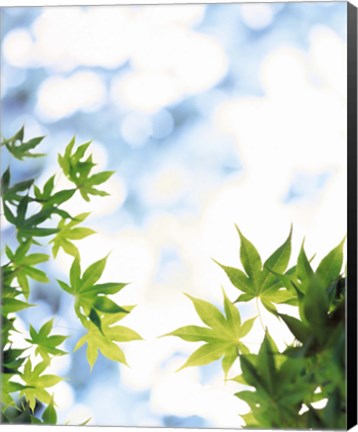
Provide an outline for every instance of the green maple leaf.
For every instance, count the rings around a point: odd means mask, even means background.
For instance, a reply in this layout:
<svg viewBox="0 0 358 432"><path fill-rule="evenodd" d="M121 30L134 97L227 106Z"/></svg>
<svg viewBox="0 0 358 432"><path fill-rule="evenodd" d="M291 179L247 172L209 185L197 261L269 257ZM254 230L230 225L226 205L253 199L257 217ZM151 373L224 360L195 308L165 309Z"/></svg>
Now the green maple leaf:
<svg viewBox="0 0 358 432"><path fill-rule="evenodd" d="M48 366L48 362L42 362L38 364L33 368L32 364L29 358L25 364L23 373L21 375L22 380L23 380L27 387L20 391L20 395L24 395L27 400L32 411L34 410L36 403L36 399L46 404L50 404L52 400L51 396L46 389L55 385L60 382L62 378L55 375L48 374L42 375L42 374Z"/></svg>
<svg viewBox="0 0 358 432"><path fill-rule="evenodd" d="M50 335L53 325L53 319L43 325L37 333L31 324L30 327L30 333L31 339L25 339L30 343L36 346L35 353L40 355L42 357L43 361L49 363L50 361L50 355L56 356L57 355L65 355L66 352L58 348L67 338L67 336L57 335Z"/></svg>
<svg viewBox="0 0 358 432"><path fill-rule="evenodd" d="M43 424L47 424L56 425L57 423L57 414L55 408L55 404L52 396L52 399L44 411L42 415Z"/></svg>
<svg viewBox="0 0 358 432"><path fill-rule="evenodd" d="M10 394L13 393L17 392L24 389L25 387L24 385L17 382L14 382L10 380L13 378L13 374L6 373L2 373L1 376L0 382L1 386L1 397L2 403L8 406L15 406L15 402Z"/></svg>
<svg viewBox="0 0 358 432"><path fill-rule="evenodd" d="M345 281L342 277L343 255L343 247L345 238L340 243L325 256L314 271L302 245L294 271L289 275L281 275L282 283L290 290L294 289L297 294L300 320L283 314L277 314L285 323L298 341L303 345L303 349L299 348L292 348L291 351L303 352L312 354L323 347L333 337L335 333L333 333L339 322L344 322L344 294L340 293L340 289L344 289Z"/></svg>
<svg viewBox="0 0 358 432"><path fill-rule="evenodd" d="M69 214L65 211L58 208L59 205L69 200L75 193L76 189L68 189L54 192L55 180L55 175L51 176L43 187L42 192L37 185L34 186L35 199L34 200L42 205L43 209L47 209L50 210L54 213L56 213L65 218L71 218Z"/></svg>
<svg viewBox="0 0 358 432"><path fill-rule="evenodd" d="M17 183L10 187L10 181L11 177L10 168L8 167L3 174L1 179L1 183L2 199L12 204L16 204L17 202L21 201L24 195L23 195L18 192L25 192L25 191L29 192L29 190L34 183L34 179L31 179Z"/></svg>
<svg viewBox="0 0 358 432"><path fill-rule="evenodd" d="M98 350L106 357L111 360L120 362L127 365L125 354L117 344L117 342L125 342L142 339L138 333L127 327L115 324L122 319L132 310L134 306L126 306L122 311L111 314L99 313L99 319L101 323L101 329L99 329L97 325L91 322L86 323L88 331L77 343L74 350L78 349L87 342L87 359L91 369L94 365L98 356Z"/></svg>
<svg viewBox="0 0 358 432"><path fill-rule="evenodd" d="M101 312L114 314L121 312L128 312L108 297L109 295L117 293L127 285L126 283L113 283L115 282L100 284L97 283L101 276L104 270L108 256L92 264L82 273L79 259L75 258L70 270L70 286L62 281L58 281L59 285L67 292L75 297L75 310L77 315L81 320L84 325L88 317L101 331L101 322L99 316Z"/></svg>
<svg viewBox="0 0 358 432"><path fill-rule="evenodd" d="M95 187L107 181L114 173L114 171L104 171L99 173L91 174L91 172L95 165L92 160L92 154L85 159L85 154L91 142L80 145L74 152L75 138L73 138L67 146L63 155L58 155L58 162L67 178L76 185L76 186L84 200L88 201L90 200L89 195L108 196L107 192L98 189Z"/></svg>
<svg viewBox="0 0 358 432"><path fill-rule="evenodd" d="M61 219L58 225L59 232L53 238L50 243L53 243L52 253L56 259L59 249L63 249L63 251L72 256L79 259L79 253L77 247L70 241L75 239L75 241L83 239L95 233L95 231L89 228L81 227L77 227L78 224L82 222L87 218L90 213L83 213L78 215L71 220L66 224L66 219Z"/></svg>
<svg viewBox="0 0 358 432"><path fill-rule="evenodd" d="M45 154L35 153L30 152L39 145L45 137L37 137L30 140L24 143L24 127L22 127L14 136L8 139L3 139L0 145L5 145L8 151L16 158L20 160L26 157L31 158L35 158L43 156Z"/></svg>
<svg viewBox="0 0 358 432"><path fill-rule="evenodd" d="M99 284L98 282L104 270L108 256L102 259L92 264L83 272L81 270L80 261L76 258L74 260L70 270L70 278L69 285L62 281L58 281L61 287L75 298L75 311L84 327L88 330L87 334L82 337L76 346L76 350L85 343L87 343L87 359L92 369L98 355L98 350L100 350L104 356L112 360L127 364L125 355L116 342L122 342L141 339L140 335L134 331L124 326L111 326L116 322L121 319L129 313L132 307L121 307L107 296L116 294L128 284L124 283L118 283L112 282Z"/></svg>
<svg viewBox="0 0 358 432"><path fill-rule="evenodd" d="M240 230L236 227L241 240L240 253L240 258L244 271L234 267L226 266L214 260L225 272L234 286L243 292L236 301L249 301L255 298L259 298L264 306L272 312L277 311L273 303L291 303L296 301L296 296L294 291L287 289L278 275L285 272L291 255L291 248L292 226L291 228L288 237L282 245L272 253L270 257L263 263L257 250L251 242L244 236Z"/></svg>
<svg viewBox="0 0 358 432"><path fill-rule="evenodd" d="M25 358L20 356L24 353L25 350L21 349L16 349L10 347L10 348L6 349L2 351L2 363L3 371L4 373L15 374L17 373L19 368L25 360Z"/></svg>
<svg viewBox="0 0 358 432"><path fill-rule="evenodd" d="M296 428L299 424L299 413L308 395L313 394L316 386L308 374L304 374L305 368L304 358L291 358L280 354L273 340L267 332L266 333L258 354L250 354L241 356L240 361L242 373L241 380L247 385L254 387L254 390L246 390L236 393L237 397L246 402L251 408L250 416L244 417L247 424L270 428L285 427Z"/></svg>
<svg viewBox="0 0 358 432"><path fill-rule="evenodd" d="M10 260L9 268L13 271L12 276L17 278L19 284L26 299L28 299L30 289L28 279L30 278L42 283L47 283L49 280L45 272L33 266L48 261L49 257L47 254L37 253L30 254L28 253L33 242L29 239L21 244L14 254L9 247L6 247L6 252L7 256Z"/></svg>
<svg viewBox="0 0 358 432"><path fill-rule="evenodd" d="M198 299L186 294L191 300L200 318L207 327L193 326L185 326L167 334L164 336L177 336L187 341L194 342L202 341L206 342L193 353L179 370L189 366L202 366L222 358L222 367L226 376L228 372L240 353L247 353L248 349L240 340L247 335L253 326L256 317L248 320L242 324L239 311L235 306L227 297L223 290L225 316L215 306L208 302Z"/></svg>

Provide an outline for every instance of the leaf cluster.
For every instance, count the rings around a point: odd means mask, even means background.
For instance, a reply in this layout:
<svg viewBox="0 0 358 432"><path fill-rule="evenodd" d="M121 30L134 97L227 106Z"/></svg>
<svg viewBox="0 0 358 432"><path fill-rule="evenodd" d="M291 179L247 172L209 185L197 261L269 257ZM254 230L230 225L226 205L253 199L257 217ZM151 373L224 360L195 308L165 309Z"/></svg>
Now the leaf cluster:
<svg viewBox="0 0 358 432"><path fill-rule="evenodd" d="M92 367L98 357L92 354L99 350L110 359L126 363L123 351L118 347L117 342L141 339L136 332L126 327L114 325L129 313L134 306L121 307L107 296L118 293L127 284L119 283L97 283L105 268L106 258L93 264L81 274L80 263L80 254L75 243L95 233L92 229L80 226L90 213L73 216L63 207L77 192L88 202L91 195L105 196L109 194L95 188L109 179L113 172L106 171L93 174L94 163L91 155L84 159L91 143L82 144L76 148L74 137L67 146L64 154L58 156L59 175L65 175L74 184L73 188L58 190L56 186L56 175L51 175L40 188L35 178L13 183L10 165L1 176L1 199L4 216L16 237L16 247L5 246L5 262L2 267L1 318L2 371L1 375L2 405L1 414L3 423L57 424L57 416L53 397L47 389L58 383L62 378L45 372L54 357L68 354L63 348L67 336L53 333L53 318L37 329L30 323L28 336L23 335L24 342L28 344L28 348L18 349L12 347L14 333L19 333L16 327L17 314L23 309L38 306L29 302L33 283L47 284L51 287L52 282L46 270L46 263L51 260L50 253L45 253L40 249L49 247L40 243L39 239L48 241L48 245L52 245L52 255L54 260L60 250L75 258L70 272L70 283L59 282L64 291L74 296L74 307L81 323L87 332L78 345L82 344L87 337L90 354L87 359ZM32 151L42 142L43 136L24 142L24 127L12 137L1 141L1 146L7 149L10 155L20 160L44 155ZM36 408L41 405L46 405L41 417ZM28 354L31 347L35 357Z"/></svg>
<svg viewBox="0 0 358 432"><path fill-rule="evenodd" d="M342 273L344 240L324 257L314 270L302 244L296 264L287 270L291 254L292 227L286 240L263 262L256 248L237 228L241 243L240 258L243 270L219 264L235 287L242 292L234 303L239 304L256 298L290 330L295 341L281 353L276 346L275 335L266 328L264 338L257 354L250 352L240 339L251 329L254 318L241 324L239 309L229 301L224 292L224 304L225 316L213 305L205 301L190 297L200 318L209 327L186 326L169 333L190 342L205 341L203 345L191 355L181 369L188 366L200 366L223 358L222 365L226 376L236 359L240 360L241 374L231 379L246 388L235 395L248 404L250 411L242 416L248 428L289 429L341 429L346 427L345 328L345 278ZM297 316L281 313L278 308L279 304L289 304L297 310ZM314 402L327 400L323 408L315 408Z"/></svg>
<svg viewBox="0 0 358 432"><path fill-rule="evenodd" d="M127 364L124 353L115 342L123 342L141 339L140 335L129 328L122 326L110 326L124 318L134 306L124 307L120 306L108 296L119 293L127 284L114 282L104 283L97 283L103 274L108 256L92 264L83 272L81 270L80 262L76 257L71 267L69 284L59 280L58 282L62 289L73 296L75 300L75 312L85 328L87 332L78 342L75 349L77 349L86 342L88 344L87 349L87 359L92 368L98 356L98 350L100 350L104 356L112 360Z"/></svg>

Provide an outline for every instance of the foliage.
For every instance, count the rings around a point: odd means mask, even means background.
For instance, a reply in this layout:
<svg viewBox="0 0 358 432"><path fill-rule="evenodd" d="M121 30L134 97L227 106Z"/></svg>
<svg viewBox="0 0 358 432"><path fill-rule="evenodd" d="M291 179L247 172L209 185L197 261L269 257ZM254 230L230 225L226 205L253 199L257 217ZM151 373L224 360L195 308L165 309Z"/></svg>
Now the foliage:
<svg viewBox="0 0 358 432"><path fill-rule="evenodd" d="M67 336L53 333L54 319L50 320L37 329L30 323L28 338L17 331L16 322L19 313L24 309L37 306L29 302L32 293L33 281L51 286L54 282L46 271L45 263L56 258L60 250L74 258L69 273L69 282L58 281L59 286L67 293L74 297L74 309L87 334L78 341L76 349L86 341L88 345L87 356L91 369L97 358L98 349L106 358L126 364L125 356L118 343L142 338L137 333L127 327L114 325L132 310L134 306L119 306L109 297L124 288L127 284L114 282L98 284L106 265L106 257L92 264L82 274L80 253L74 242L85 238L95 233L92 229L80 226L90 213L73 216L62 207L78 192L85 201L89 201L91 195L107 196L107 192L97 189L98 185L105 183L114 172L108 171L92 173L95 166L91 155L86 156L90 146L90 141L75 148L74 137L67 146L63 155L58 155L59 174L51 176L41 188L34 178L16 183L12 182L10 166L4 171L1 181L3 215L16 237L13 242L16 246L13 250L6 244L2 260L1 326L2 330L2 375L1 382L2 392L1 421L7 423L57 424L57 415L51 388L64 378L46 372L54 357L66 355L63 345ZM11 138L1 140L1 147L6 149L12 157L20 160L44 156L33 151L42 142L43 137L34 138L28 141L24 141L24 127ZM56 179L57 175L65 175L74 187L63 190L56 190ZM22 335L26 348L13 348L15 333ZM52 245L52 259L48 253L49 245Z"/></svg>
<svg viewBox="0 0 358 432"><path fill-rule="evenodd" d="M235 396L246 402L250 410L243 418L248 428L289 429L344 429L346 424L345 331L345 277L342 273L344 240L324 257L314 270L302 244L295 266L287 270L291 254L292 227L288 238L263 264L259 253L250 241L237 229L241 241L240 257L243 270L219 264L233 284L241 293L235 302L230 302L224 292L224 308L226 317L213 305L205 301L191 298L198 314L207 327L187 326L168 333L191 342L204 341L205 343L194 352L181 368L206 364L222 358L222 367L226 376L235 361L239 359L241 374L231 379L244 387ZM263 340L258 353L250 352L240 339L251 330L253 318L241 324L240 313L236 306L253 299L257 302L258 312L260 303L289 329L294 339L293 343L280 352L275 342L275 335L265 328ZM278 312L281 304L291 305L295 311L292 315ZM314 402L322 401L323 408L314 407Z"/></svg>
<svg viewBox="0 0 358 432"><path fill-rule="evenodd" d="M185 340L193 342L202 341L207 342L193 353L186 362L179 370L189 366L199 366L207 364L223 357L222 362L222 366L226 375L239 353L248 353L248 348L241 342L241 338L245 337L251 329L254 323L256 317L241 323L241 319L239 311L229 300L224 291L224 302L225 316L213 305L205 301L187 295L192 301L197 312L201 319L208 327L190 326L182 327L167 335L177 336Z"/></svg>

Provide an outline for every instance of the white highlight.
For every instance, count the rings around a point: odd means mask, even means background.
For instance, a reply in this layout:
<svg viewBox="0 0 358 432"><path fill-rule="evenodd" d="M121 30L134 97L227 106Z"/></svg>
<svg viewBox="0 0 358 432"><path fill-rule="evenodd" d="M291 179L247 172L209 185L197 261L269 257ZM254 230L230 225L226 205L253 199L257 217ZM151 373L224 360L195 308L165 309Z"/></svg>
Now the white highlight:
<svg viewBox="0 0 358 432"><path fill-rule="evenodd" d="M269 4L244 4L240 5L241 18L247 26L255 30L260 30L265 28L272 24L274 17L274 12L273 7Z"/></svg>
<svg viewBox="0 0 358 432"><path fill-rule="evenodd" d="M40 86L38 93L38 100L36 110L39 116L46 121L55 121L61 118L73 115L78 110L89 112L97 109L103 104L106 94L105 86L101 78L96 74L92 72L78 72L67 78L60 76L54 76L47 78L45 82Z"/></svg>

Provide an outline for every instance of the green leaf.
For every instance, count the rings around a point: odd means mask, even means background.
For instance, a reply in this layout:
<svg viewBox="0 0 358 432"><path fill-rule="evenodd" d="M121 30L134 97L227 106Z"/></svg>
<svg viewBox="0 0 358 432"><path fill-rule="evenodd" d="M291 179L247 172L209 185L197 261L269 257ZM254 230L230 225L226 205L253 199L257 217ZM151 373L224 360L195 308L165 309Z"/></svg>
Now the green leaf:
<svg viewBox="0 0 358 432"><path fill-rule="evenodd" d="M101 323L100 317L99 316L95 309L92 308L89 315L90 320L93 322L98 329L102 332Z"/></svg>
<svg viewBox="0 0 358 432"><path fill-rule="evenodd" d="M223 289L224 301L224 308L226 316L227 324L229 326L233 329L234 333L238 336L240 331L242 330L241 325L241 318L240 314L238 310L231 302L226 295L225 291Z"/></svg>
<svg viewBox="0 0 358 432"><path fill-rule="evenodd" d="M44 137L37 137L32 139L27 142L24 142L24 129L22 128L11 138L2 140L2 145L5 145L8 151L16 158L20 160L26 157L30 158L34 158L38 157L43 156L43 154L37 153L31 153L30 149L31 150L38 146L40 144Z"/></svg>
<svg viewBox="0 0 358 432"><path fill-rule="evenodd" d="M43 375L37 379L39 380L38 382L44 387L51 387L59 383L62 379L61 377L54 375Z"/></svg>
<svg viewBox="0 0 358 432"><path fill-rule="evenodd" d="M3 203L4 215L7 221L11 224L16 226L17 224L17 219L12 212L4 200Z"/></svg>
<svg viewBox="0 0 358 432"><path fill-rule="evenodd" d="M296 269L297 276L301 283L300 288L301 291L304 292L306 291L307 285L312 277L314 273L311 266L304 249L304 243L303 243L298 257Z"/></svg>
<svg viewBox="0 0 358 432"><path fill-rule="evenodd" d="M112 294L116 294L126 286L129 284L127 283L106 283L102 284L97 284L90 287L82 291L81 289L82 294L88 293L99 294L105 294L107 295Z"/></svg>
<svg viewBox="0 0 358 432"><path fill-rule="evenodd" d="M103 172L102 172L95 174L90 178L88 183L92 185L98 185L103 183L107 181L115 172L116 171L105 171Z"/></svg>
<svg viewBox="0 0 358 432"><path fill-rule="evenodd" d="M207 343L196 350L187 360L177 371L179 371L187 367L192 366L200 366L208 364L219 359L223 356L223 352L225 351L225 345L221 344Z"/></svg>
<svg viewBox="0 0 358 432"><path fill-rule="evenodd" d="M236 225L236 228L239 234L241 242L240 253L240 258L246 272L250 279L253 283L256 290L261 282L261 274L262 264L260 256L256 249L253 245L242 233Z"/></svg>
<svg viewBox="0 0 358 432"><path fill-rule="evenodd" d="M73 228L73 229L69 231L68 236L71 240L80 240L89 236L90 235L95 234L95 231L89 228L83 228L85 227L81 228Z"/></svg>
<svg viewBox="0 0 358 432"><path fill-rule="evenodd" d="M261 296L261 302L262 304L268 311L272 313L276 316L277 314L277 309L275 305L270 301L268 300L263 296Z"/></svg>
<svg viewBox="0 0 358 432"><path fill-rule="evenodd" d="M343 248L345 240L344 238L341 243L337 247L330 251L326 257L324 257L318 266L316 271L316 275L321 279L322 283L327 286L340 277L342 267L343 263Z"/></svg>
<svg viewBox="0 0 358 432"><path fill-rule="evenodd" d="M94 308L102 312L109 313L113 313L124 312L125 310L107 297L101 296L102 297L97 297L93 304Z"/></svg>
<svg viewBox="0 0 358 432"><path fill-rule="evenodd" d="M273 394L274 392L277 380L276 366L275 365L274 357L278 352L277 347L273 346L273 341L267 332L261 345L258 357L257 358L257 368L264 380L265 385L270 393Z"/></svg>
<svg viewBox="0 0 358 432"><path fill-rule="evenodd" d="M101 277L105 267L108 256L107 254L107 256L100 260L94 263L87 268L82 277L82 284L80 290L82 292L86 290L89 287L95 284L100 278Z"/></svg>
<svg viewBox="0 0 358 432"><path fill-rule="evenodd" d="M252 328L255 321L257 317L254 317L244 322L240 328L238 332L238 337L241 338L245 337L248 334Z"/></svg>
<svg viewBox="0 0 358 432"><path fill-rule="evenodd" d="M34 227L32 228L22 229L21 232L22 237L26 238L27 237L45 237L50 235L55 234L58 232L58 228L42 228Z"/></svg>
<svg viewBox="0 0 358 432"><path fill-rule="evenodd" d="M123 326L112 326L114 327L109 327L107 332L106 333L107 336L112 340L119 342L126 342L136 340L142 340L142 338L138 333L131 329L127 327Z"/></svg>
<svg viewBox="0 0 358 432"><path fill-rule="evenodd" d="M51 319L43 325L39 331L39 333L42 337L46 338L45 337L49 336L50 333L52 329L53 325L53 319Z"/></svg>
<svg viewBox="0 0 358 432"><path fill-rule="evenodd" d="M93 186L101 184L109 179L113 173L112 171L106 171L94 174L91 175L92 168L96 165L92 161L92 154L85 159L84 159L86 151L90 143L86 143L78 147L78 148L73 154L73 150L75 143L75 139L73 138L67 147L64 154L58 156L58 160L59 164L67 178L76 185L76 186L84 200L89 201L89 195L95 195L104 196L108 195L106 192L98 190Z"/></svg>
<svg viewBox="0 0 358 432"><path fill-rule="evenodd" d="M279 317L283 320L297 340L298 340L303 343L304 343L310 338L311 334L309 327L305 325L299 320L291 316L284 314L279 314Z"/></svg>
<svg viewBox="0 0 358 432"><path fill-rule="evenodd" d="M238 398L246 402L250 407L254 407L258 404L260 399L258 397L256 392L250 391L245 391L247 390L243 391L242 391L235 394Z"/></svg>
<svg viewBox="0 0 358 432"><path fill-rule="evenodd" d="M190 326L186 326L179 328L172 332L168 333L162 336L177 336L186 341L192 342L205 341L207 342L215 340L215 335L211 329L204 327L196 326L192 325Z"/></svg>
<svg viewBox="0 0 358 432"><path fill-rule="evenodd" d="M208 302L193 297L188 294L185 294L193 303L197 313L201 319L206 325L211 326L217 326L225 328L225 318L219 310L214 306Z"/></svg>
<svg viewBox="0 0 358 432"><path fill-rule="evenodd" d="M237 288L243 291L248 292L252 291L252 288L251 283L248 277L239 269L232 267L223 265L215 260L212 260L221 267L225 272L233 285Z"/></svg>
<svg viewBox="0 0 358 432"><path fill-rule="evenodd" d="M256 297L255 296L255 295L247 293L243 293L245 294L241 294L235 301L235 303L240 302L246 302L251 300Z"/></svg>
<svg viewBox="0 0 358 432"><path fill-rule="evenodd" d="M198 314L203 322L211 328L196 326L185 326L163 336L176 336L190 342L204 341L206 343L192 354L181 369L189 366L202 365L222 358L222 366L226 377L233 363L240 353L246 353L247 349L240 339L250 331L255 318L242 323L239 311L226 295L223 290L225 316L214 306L205 301L188 296L193 302ZM210 357L210 351L214 348L215 349Z"/></svg>
<svg viewBox="0 0 358 432"><path fill-rule="evenodd" d="M32 368L32 364L29 358L25 364L23 373L22 378L26 385L26 387L20 391L20 395L24 395L29 404L31 410L34 410L36 402L36 399L46 404L50 404L52 400L51 396L45 389L52 386L56 384L62 380L62 378L54 375L41 375L42 373L48 366L47 362L42 362L35 366L35 368Z"/></svg>
<svg viewBox="0 0 358 432"><path fill-rule="evenodd" d="M103 341L102 338L99 344L100 350L104 356L113 361L117 361L126 365L128 365L126 359L126 358L121 348L114 343L107 341Z"/></svg>
<svg viewBox="0 0 358 432"><path fill-rule="evenodd" d="M44 424L48 424L55 425L57 424L57 415L56 411L54 407L54 403L53 398L50 404L49 404L43 413L42 418Z"/></svg>
<svg viewBox="0 0 358 432"><path fill-rule="evenodd" d="M47 276L46 273L33 267L27 266L26 265L23 269L26 274L33 279L39 282L46 283L50 282Z"/></svg>
<svg viewBox="0 0 358 432"><path fill-rule="evenodd" d="M87 359L91 369L92 369L98 357L98 347L92 343L90 342L88 342L87 350L86 353Z"/></svg>
<svg viewBox="0 0 358 432"><path fill-rule="evenodd" d="M91 417L87 419L83 422L78 425L79 426L85 426L90 422L92 418Z"/></svg>
<svg viewBox="0 0 358 432"><path fill-rule="evenodd" d="M78 250L76 246L69 240L80 240L91 235L96 232L88 228L80 227L74 227L83 221L87 217L89 213L85 213L75 217L75 218L66 224L64 220L61 220L58 225L59 232L57 234L50 242L53 243L53 247L52 251L55 258L60 248L64 249L64 252L78 259L80 258Z"/></svg>
<svg viewBox="0 0 358 432"><path fill-rule="evenodd" d="M67 284L60 280L57 280L58 283L63 290L70 294L73 294L73 292L70 286L67 285Z"/></svg>
<svg viewBox="0 0 358 432"><path fill-rule="evenodd" d="M30 288L28 280L26 274L23 272L17 274L17 278L19 285L22 289L22 293L23 293L26 300L28 300L30 292Z"/></svg>
<svg viewBox="0 0 358 432"><path fill-rule="evenodd" d="M269 288L263 292L260 296L261 300L268 302L272 302L278 304L291 302L297 298L297 296L292 293L292 292L282 288L278 289L278 288L279 287L276 286Z"/></svg>
<svg viewBox="0 0 358 432"><path fill-rule="evenodd" d="M36 354L40 354L44 362L42 363L45 364L50 361L50 355L63 355L67 353L57 347L67 339L67 336L57 335L50 335L52 328L53 324L53 320L50 320L43 325L38 332L30 325L30 333L31 339L26 340L36 347Z"/></svg>
<svg viewBox="0 0 358 432"><path fill-rule="evenodd" d="M225 354L222 360L222 367L225 375L225 379L226 379L229 371L235 361L238 357L238 352L236 347L232 347L229 349L225 350Z"/></svg>
<svg viewBox="0 0 358 432"><path fill-rule="evenodd" d="M322 285L321 280L318 276L313 276L307 285L306 292L302 302L302 309L305 320L311 324L311 328L314 333L318 334L322 333L322 338L327 331L326 324L327 324L329 308L328 295L324 285Z"/></svg>
<svg viewBox="0 0 358 432"><path fill-rule="evenodd" d="M36 254L32 254L25 257L21 262L24 265L30 266L35 265L40 263L45 262L49 260L49 256L47 254L35 253Z"/></svg>
<svg viewBox="0 0 358 432"><path fill-rule="evenodd" d="M292 229L292 225L288 237L284 243L265 261L264 266L262 277L262 290L269 288L276 282L276 276L272 272L272 270L278 273L283 273L286 269L290 258L291 252L291 245Z"/></svg>
<svg viewBox="0 0 358 432"><path fill-rule="evenodd" d="M46 204L49 205L53 206L55 205L59 205L67 201L75 194L76 190L77 189L66 189L68 190L63 190L56 193L50 197Z"/></svg>
<svg viewBox="0 0 358 432"><path fill-rule="evenodd" d="M54 188L55 176L54 174L53 176L51 176L45 184L43 189L45 197L46 196L50 196Z"/></svg>
<svg viewBox="0 0 358 432"><path fill-rule="evenodd" d="M10 184L10 178L11 176L10 171L10 167L8 167L4 172L1 178L1 185L2 193L6 192Z"/></svg>
<svg viewBox="0 0 358 432"><path fill-rule="evenodd" d="M1 308L2 312L2 314L7 315L10 313L14 313L29 307L34 306L34 305L29 303L18 300L14 298L6 298L2 300L3 304Z"/></svg>
<svg viewBox="0 0 358 432"><path fill-rule="evenodd" d="M235 377L230 379L230 381L234 381L240 384L247 385L246 381L245 380L241 374L236 376Z"/></svg>
<svg viewBox="0 0 358 432"><path fill-rule="evenodd" d="M75 258L73 262L70 271L70 282L73 292L76 292L80 290L81 282L81 270L80 263L79 259Z"/></svg>

